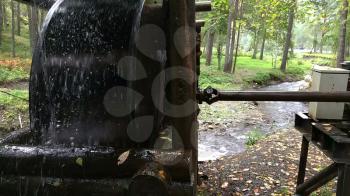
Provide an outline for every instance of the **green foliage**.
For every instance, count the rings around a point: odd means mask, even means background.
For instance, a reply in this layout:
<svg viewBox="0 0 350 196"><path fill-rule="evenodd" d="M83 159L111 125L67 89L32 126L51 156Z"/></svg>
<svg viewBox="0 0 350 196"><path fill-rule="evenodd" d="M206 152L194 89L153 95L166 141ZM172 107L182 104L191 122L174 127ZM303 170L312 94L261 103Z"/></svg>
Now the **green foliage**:
<svg viewBox="0 0 350 196"><path fill-rule="evenodd" d="M246 142L246 144L248 147L255 146L253 145L257 144L257 142L265 137L263 133L259 130L255 129L251 131L248 134L248 138Z"/></svg>
<svg viewBox="0 0 350 196"><path fill-rule="evenodd" d="M201 88L203 88L203 89L209 86L219 89L237 89L237 84L235 84L235 82L234 77L230 74L225 73L219 70L218 71L216 66L207 66L205 67L203 66L200 77L199 83Z"/></svg>
<svg viewBox="0 0 350 196"><path fill-rule="evenodd" d="M21 34L21 36L16 35L15 38L15 44L16 56L22 58L31 58L31 53L29 37L29 30L28 26L22 23ZM0 60L4 57L8 58L11 57L12 46L11 39L11 26L9 26L7 30L3 30L2 34L2 38L0 46ZM7 18L10 19L10 17Z"/></svg>
<svg viewBox="0 0 350 196"><path fill-rule="evenodd" d="M227 30L227 21L229 10L230 9L229 6L228 0L213 0L212 3L213 11L209 13L206 19L207 23L207 29L209 29L220 34L225 34Z"/></svg>
<svg viewBox="0 0 350 196"><path fill-rule="evenodd" d="M266 29L267 34L267 38L272 41L280 44L284 43L285 36L288 24L288 13L290 8L294 6L293 0L279 1L281 0L249 0L243 2L245 3L244 8L246 29L248 29L254 35L257 31L260 35L263 32L262 29Z"/></svg>
<svg viewBox="0 0 350 196"><path fill-rule="evenodd" d="M28 80L29 76L29 75L28 71L24 70L24 68L8 69L10 68L1 67L1 64L0 66L0 84L2 84L11 82L15 82L19 81Z"/></svg>
<svg viewBox="0 0 350 196"><path fill-rule="evenodd" d="M217 69L217 58L214 56L211 66L202 66L200 78L199 83L201 88L205 88L209 86L220 89L238 89L246 84L251 85L251 84L266 85L273 81L294 81L303 79L305 75L311 70L311 62L301 59L289 59L287 70L285 74L279 70L272 67L272 63L268 60L263 60L253 59L247 56L240 56L238 57L236 74L233 75L225 73ZM202 58L201 62L203 63L206 61Z"/></svg>
<svg viewBox="0 0 350 196"><path fill-rule="evenodd" d="M312 64L323 66L335 66L335 62L336 58L335 54L327 54L311 53L313 54L307 53L309 54L303 54L303 58L307 60L310 60Z"/></svg>
<svg viewBox="0 0 350 196"><path fill-rule="evenodd" d="M334 194L332 188L333 187L326 186L324 187L322 187L319 192L313 193L312 192L311 196L333 196Z"/></svg>
<svg viewBox="0 0 350 196"><path fill-rule="evenodd" d="M305 53L307 54L303 54L303 58L306 59L313 59L317 58L319 59L334 60L336 59L336 55L334 54L327 54L311 53Z"/></svg>
<svg viewBox="0 0 350 196"><path fill-rule="evenodd" d="M278 191L277 190L278 194L285 196L287 195L291 195L291 194L287 187L281 187Z"/></svg>
<svg viewBox="0 0 350 196"><path fill-rule="evenodd" d="M286 77L285 74L278 70L274 70L270 72L257 72L255 76L249 77L245 79L245 82L250 83L252 83L260 85L267 85L269 82L274 81L283 81L285 78Z"/></svg>

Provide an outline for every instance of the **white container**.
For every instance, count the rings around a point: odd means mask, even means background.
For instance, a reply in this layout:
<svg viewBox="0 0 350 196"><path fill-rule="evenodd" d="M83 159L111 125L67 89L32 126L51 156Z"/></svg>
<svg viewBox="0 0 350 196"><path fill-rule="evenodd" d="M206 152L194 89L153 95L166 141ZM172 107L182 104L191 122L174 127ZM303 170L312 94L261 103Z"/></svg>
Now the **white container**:
<svg viewBox="0 0 350 196"><path fill-rule="evenodd" d="M321 66L314 66L312 76L312 84L311 91L330 92L343 91L347 91L347 87L349 78L350 71L348 70L337 68L333 68ZM317 103L314 102L309 104L309 112L310 116L315 119L343 120L344 109L345 103L321 103L317 102Z"/></svg>

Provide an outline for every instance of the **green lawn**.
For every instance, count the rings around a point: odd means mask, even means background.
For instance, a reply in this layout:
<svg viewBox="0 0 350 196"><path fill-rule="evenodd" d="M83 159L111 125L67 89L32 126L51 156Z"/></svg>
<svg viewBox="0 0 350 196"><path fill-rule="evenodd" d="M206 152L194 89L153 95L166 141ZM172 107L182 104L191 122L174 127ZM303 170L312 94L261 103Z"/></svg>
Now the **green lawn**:
<svg viewBox="0 0 350 196"><path fill-rule="evenodd" d="M297 58L289 60L286 73L281 72L278 67L273 67L271 57L266 57L265 60L252 59L251 57L247 56L242 56L238 57L236 70L236 74L230 74L224 73L220 70L218 70L218 65L217 58L215 55L211 66L206 66L204 57L201 61L202 64L201 69L200 84L201 88L205 88L209 86L220 89L238 89L248 85L250 86L254 84L257 85L265 85L272 81L292 81L301 80L311 69L312 65L310 61L305 60ZM277 65L279 66L280 62L278 60Z"/></svg>
<svg viewBox="0 0 350 196"><path fill-rule="evenodd" d="M23 99L26 99L28 100L29 95L27 90L12 90L1 88L0 89L2 91L4 91L13 95L15 96L11 96L4 93L0 93L0 106L11 109L14 109L19 112L25 112L28 108L28 106L27 101L22 100ZM23 98L22 99L18 99L21 98Z"/></svg>

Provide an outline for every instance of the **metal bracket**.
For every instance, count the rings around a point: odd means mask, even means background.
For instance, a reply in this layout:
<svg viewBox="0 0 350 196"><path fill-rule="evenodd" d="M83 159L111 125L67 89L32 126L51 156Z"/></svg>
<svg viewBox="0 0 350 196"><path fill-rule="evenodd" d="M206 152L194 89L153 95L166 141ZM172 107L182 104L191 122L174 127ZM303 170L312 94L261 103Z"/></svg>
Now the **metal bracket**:
<svg viewBox="0 0 350 196"><path fill-rule="evenodd" d="M205 102L209 104L210 105L218 101L219 97L219 92L218 90L211 87L209 87L203 90L199 90L199 94L197 94L197 99L198 99L200 104L202 104L202 102Z"/></svg>

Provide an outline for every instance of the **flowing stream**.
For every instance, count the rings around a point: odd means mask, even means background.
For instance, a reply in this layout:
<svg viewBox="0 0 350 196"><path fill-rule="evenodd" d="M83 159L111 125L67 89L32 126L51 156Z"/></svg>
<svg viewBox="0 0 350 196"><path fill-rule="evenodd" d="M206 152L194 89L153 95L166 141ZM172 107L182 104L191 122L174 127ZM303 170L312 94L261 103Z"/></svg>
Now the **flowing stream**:
<svg viewBox="0 0 350 196"><path fill-rule="evenodd" d="M276 131L288 130L294 126L294 115L298 112L304 112L308 110L307 103L291 102L258 102L255 109L261 112L263 116L263 123L246 122L236 123L224 123L224 125L216 126L212 131L200 131L199 136L199 160L202 161L215 160L224 156L234 155L243 152L246 148L246 142L253 129L264 134L270 134ZM297 82L289 82L273 85L258 89L260 91L298 91L305 88L308 84L304 81L299 81ZM235 119L235 116L231 117Z"/></svg>

